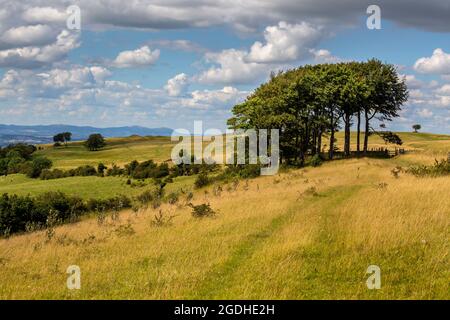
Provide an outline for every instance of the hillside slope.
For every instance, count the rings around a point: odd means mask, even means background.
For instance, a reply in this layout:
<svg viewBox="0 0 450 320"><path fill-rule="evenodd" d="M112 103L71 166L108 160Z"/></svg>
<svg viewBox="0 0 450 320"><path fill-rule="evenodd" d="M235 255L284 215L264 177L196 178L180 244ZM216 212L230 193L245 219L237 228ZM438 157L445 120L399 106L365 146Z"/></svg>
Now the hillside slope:
<svg viewBox="0 0 450 320"><path fill-rule="evenodd" d="M410 153L391 159L350 159L325 163L321 167L292 170L280 174L222 186L223 193L214 195L213 186L195 191L193 204L209 203L217 213L215 218L194 219L183 195L175 205L163 205L161 209L145 209L138 212L123 211L118 221L110 217L101 226L94 216L74 224L57 227L50 241L45 230L0 240L0 298L97 299L181 299L186 298L241 299L444 299L448 298L450 272L449 268L450 196L450 177L418 178L402 173L398 179L391 174L393 167L417 163L431 163L435 157L444 157L450 149L450 139L445 135L401 134ZM153 145L160 149L162 159L167 158L168 140L145 141L136 137L134 142L122 140L113 141L105 152L113 161L128 161L131 156L138 158L144 155L137 150L152 150ZM90 154L74 145L67 149L75 152L72 158L63 155L66 149L48 149L41 152L53 157L60 166L99 161L83 156ZM68 265L78 265L81 269L82 290L69 291L66 287ZM368 290L366 286L368 265L377 265L381 268L382 285L380 290ZM160 211L165 217L174 216L171 223L161 227L153 226ZM184 184L169 184L172 191L193 183L190 176ZM374 147L382 143L373 137L370 144ZM102 192L94 184L91 192ZM80 186L71 187L76 195ZM132 150L124 157L124 150Z"/></svg>

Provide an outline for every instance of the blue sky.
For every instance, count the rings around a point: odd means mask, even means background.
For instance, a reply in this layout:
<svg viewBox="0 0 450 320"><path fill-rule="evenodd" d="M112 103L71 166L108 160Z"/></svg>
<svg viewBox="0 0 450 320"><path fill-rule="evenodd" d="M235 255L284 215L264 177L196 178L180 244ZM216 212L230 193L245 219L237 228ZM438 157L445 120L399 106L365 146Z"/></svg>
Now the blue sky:
<svg viewBox="0 0 450 320"><path fill-rule="evenodd" d="M65 124L105 126L138 125L152 127L191 128L194 120L204 120L204 127L224 129L231 107L242 100L267 78L271 71L283 70L309 63L333 62L349 60L364 60L374 57L396 65L407 81L411 96L399 118L387 126L393 130L409 131L412 124L421 123L425 131L450 133L450 22L450 6L446 1L430 0L425 7L419 0L377 1L381 12L381 30L369 30L366 25L368 1L346 0L337 6L330 0L272 1L158 1L138 0L127 2L113 0L101 2L83 0L75 1L32 0L22 2L6 1L0 12L0 123L15 124ZM69 30L66 23L72 16L66 12L67 7L75 4L80 8L81 30Z"/></svg>

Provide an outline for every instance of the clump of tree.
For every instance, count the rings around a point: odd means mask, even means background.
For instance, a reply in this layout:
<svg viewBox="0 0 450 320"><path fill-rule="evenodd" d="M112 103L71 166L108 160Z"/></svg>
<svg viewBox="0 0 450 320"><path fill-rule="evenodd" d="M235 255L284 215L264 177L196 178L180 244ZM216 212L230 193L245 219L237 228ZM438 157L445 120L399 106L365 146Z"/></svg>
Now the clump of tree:
<svg viewBox="0 0 450 320"><path fill-rule="evenodd" d="M418 129L419 130L422 128L420 124L414 124L412 127L414 131L414 133L418 133Z"/></svg>
<svg viewBox="0 0 450 320"><path fill-rule="evenodd" d="M131 199L123 195L117 196L107 199L93 199L85 201L80 198L66 195L60 192L49 192L34 197L13 195L4 194L0 196L0 237L4 236L8 236L14 233L37 230L68 222L76 221L82 215L88 212L96 212L117 211L122 209L131 207ZM48 225L49 220L52 220L52 224Z"/></svg>
<svg viewBox="0 0 450 320"><path fill-rule="evenodd" d="M86 148L90 151L97 151L105 146L106 144L104 137L100 134L96 134L91 134L88 138L85 143Z"/></svg>
<svg viewBox="0 0 450 320"><path fill-rule="evenodd" d="M31 178L38 178L43 170L51 168L52 162L48 159L44 157L34 155L34 152L37 150L35 146L21 143L10 145L4 148L0 148L0 175L5 175L19 173L27 174L26 175Z"/></svg>
<svg viewBox="0 0 450 320"><path fill-rule="evenodd" d="M368 154L368 136L375 132L372 125L373 120L390 121L399 116L402 105L407 101L408 95L405 79L400 77L394 66L374 59L365 62L351 62L347 63L310 65L272 75L269 81L256 89L244 102L233 107L233 117L228 120L229 127L233 129L280 129L280 162L305 164L306 155L326 156L322 151L323 137L328 138L327 157L332 160L336 152L335 134L342 126L345 132L344 145L344 156L351 156L350 133L352 125L356 126L357 134L356 153ZM361 143L362 127L365 132ZM392 135L385 137L392 139Z"/></svg>
<svg viewBox="0 0 450 320"><path fill-rule="evenodd" d="M63 144L67 146L67 143L71 141L72 137L72 133L68 132L62 132L64 133L59 133L53 136L54 145L57 146L61 146L59 145Z"/></svg>

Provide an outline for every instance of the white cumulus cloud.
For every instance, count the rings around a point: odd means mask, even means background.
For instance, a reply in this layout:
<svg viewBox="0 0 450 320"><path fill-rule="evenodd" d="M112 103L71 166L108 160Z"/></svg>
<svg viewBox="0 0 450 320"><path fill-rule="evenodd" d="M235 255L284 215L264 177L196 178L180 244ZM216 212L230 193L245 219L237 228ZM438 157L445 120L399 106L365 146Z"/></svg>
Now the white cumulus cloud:
<svg viewBox="0 0 450 320"><path fill-rule="evenodd" d="M146 66L154 64L158 59L160 55L160 51L157 49L152 51L148 46L143 46L143 47L133 50L124 51L120 52L116 58L113 63L114 66L120 68L131 68L135 67Z"/></svg>
<svg viewBox="0 0 450 320"><path fill-rule="evenodd" d="M183 93L188 85L188 77L185 73L181 73L170 79L168 81L165 87L164 87L169 95L172 96L178 96Z"/></svg>
<svg viewBox="0 0 450 320"><path fill-rule="evenodd" d="M423 73L438 74L450 74L450 54L445 53L442 49L438 48L433 51L432 57L424 57L419 59L415 62L414 69L419 72Z"/></svg>

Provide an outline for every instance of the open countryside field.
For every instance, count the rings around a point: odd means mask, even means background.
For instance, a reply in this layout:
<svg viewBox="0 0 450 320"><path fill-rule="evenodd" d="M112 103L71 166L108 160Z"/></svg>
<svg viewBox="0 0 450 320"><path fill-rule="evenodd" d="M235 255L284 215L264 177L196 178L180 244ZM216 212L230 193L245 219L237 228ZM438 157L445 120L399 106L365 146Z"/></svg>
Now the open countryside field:
<svg viewBox="0 0 450 320"><path fill-rule="evenodd" d="M170 152L174 144L170 141L170 137L144 137L134 136L126 138L113 138L107 139L107 144L105 148L96 152L91 152L87 151L82 142L75 142L71 143L66 147L55 148L51 145L45 145L44 149L37 153L45 156L52 160L55 168L66 169L74 168L83 165L91 165L95 166L102 162L108 166L114 164L122 166L134 160L142 161L151 159L158 163L170 159Z"/></svg>
<svg viewBox="0 0 450 320"><path fill-rule="evenodd" d="M100 161L109 166L116 164L121 166L134 160L143 161L151 159L158 163L170 159L171 148L174 146L169 137L132 137L126 138L107 139L107 148L94 152L90 152L85 149L81 142L71 143L66 147L54 148L46 145L38 154L46 156L53 161L55 168L66 169L89 164L96 167ZM0 177L0 194L5 193L24 195L28 194L35 195L51 191L61 191L70 195L77 195L84 198L105 198L120 194L136 195L143 191L145 187L131 187L126 184L126 178L112 177L101 178L93 177L71 177L62 179L43 181L36 179L32 179L20 174ZM406 166L414 164L431 164L436 159L445 158L450 147L450 136L443 135L415 133L398 133L404 142L403 148L410 152L395 160L401 165ZM168 184L167 189L171 191L192 186L193 177L178 177L173 184ZM388 147L379 136L374 135L369 138L369 148ZM343 140L343 133L337 133L338 145L342 150ZM356 134L352 133L352 149L356 150ZM144 183L150 184L151 180Z"/></svg>
<svg viewBox="0 0 450 320"><path fill-rule="evenodd" d="M402 172L397 179L390 173L394 166L433 162L434 158L443 159L450 150L450 136L400 133L405 149L412 151L393 159L352 159L327 162L317 168L292 169L280 172L277 176L263 177L224 186L221 195L213 195L213 185L194 192L193 204L209 203L218 214L213 218L194 219L183 198L175 205L164 204L160 209L143 209L137 212L123 211L118 220L109 219L100 226L95 217L55 228L55 234L51 241L46 241L46 230L0 240L0 299L315 299L447 299L449 292L450 180L448 176L433 178L418 178ZM162 161L170 157L170 141L162 139L145 141L121 140L101 151L88 153L78 143L65 148L40 150L53 161L57 167L66 168L101 162L122 164L134 159ZM49 183L58 183L60 188L72 189L74 194L104 192L102 184L118 192L131 189L122 178L96 178L88 182L79 177L45 181L33 180L19 176L7 176L14 181L10 187L0 179L1 192L21 192L28 189L33 194L46 189L56 190ZM81 289L69 291L66 286L68 265L78 265L81 269ZM381 290L368 290L366 269L370 264L381 267ZM173 216L171 224L156 228L152 223L160 210L166 216ZM193 184L192 176L167 186L174 189ZM374 136L370 139L371 147L386 146ZM338 144L343 140L339 133Z"/></svg>

